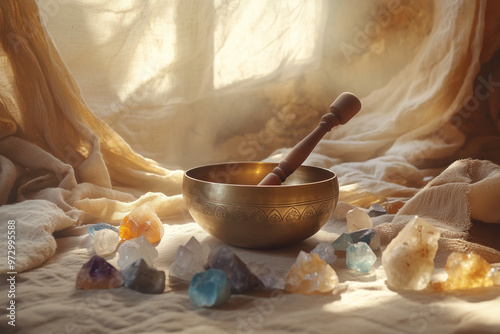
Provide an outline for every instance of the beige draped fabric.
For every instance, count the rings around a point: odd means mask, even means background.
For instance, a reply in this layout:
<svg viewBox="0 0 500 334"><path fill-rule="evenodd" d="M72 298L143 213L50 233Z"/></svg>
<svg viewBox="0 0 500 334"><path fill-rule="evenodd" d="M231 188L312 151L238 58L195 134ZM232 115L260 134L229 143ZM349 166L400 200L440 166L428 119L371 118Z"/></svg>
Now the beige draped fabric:
<svg viewBox="0 0 500 334"><path fill-rule="evenodd" d="M0 0L0 246L0 273L8 272L7 230L15 225L16 329L1 319L1 332L40 333L129 333L152 332L219 333L322 333L335 331L362 333L491 333L499 331L499 286L457 293L395 291L389 288L380 258L386 245L413 215L419 215L442 231L436 262L437 277L451 251L476 251L492 263L500 261L499 235L500 161L500 3L492 0L350 0L254 0L250 1L200 0ZM194 236L214 251L224 244L203 231L188 214L181 195L182 171L197 165L234 160L278 160L313 128L340 92L351 91L359 96L364 108L347 124L333 129L319 144L306 163L332 169L339 176L341 200L331 220L315 235L301 243L274 250L231 249L246 263L273 268L280 275L285 276L300 251L311 251L319 242L329 243L346 230L345 210L354 206L365 209L377 202L396 212L372 219L384 242L368 275L348 269L342 251L333 265L341 283L333 295L306 296L279 291L234 295L221 309L197 309L189 299L186 284L169 281L163 294L147 295L125 288L83 291L75 289L75 274L94 253L87 226L100 221L118 225L124 215L143 202L152 202L166 229L153 265L167 274L178 247ZM117 266L117 253L105 258ZM0 293L4 299L9 286L1 284Z"/></svg>
<svg viewBox="0 0 500 334"><path fill-rule="evenodd" d="M499 158L494 143L498 143L498 69L488 65L498 47L498 5L492 1L377 1L373 2L283 1L230 2L218 1L117 1L97 2L83 0L68 2L3 1L0 6L2 34L1 151L1 224L12 218L22 222L19 233L49 241L53 232L75 225L104 221L116 224L132 207L150 200L166 224L169 216L186 215L181 195L182 170L192 166L216 161L269 159L275 161L314 127L333 99L344 89L360 95L364 108L351 122L329 133L306 162L330 168L339 175L342 201L365 207L376 202L385 204L413 197L425 185L424 177L434 177L457 158L470 156L492 160ZM24 270L40 265L56 250L52 242L44 257L19 262ZM489 123L490 133L465 127L474 119ZM21 257L29 258L34 249L20 246ZM484 146L473 145L487 134ZM490 213L481 212L477 219L486 220ZM484 112L484 105L490 103L489 114Z"/></svg>

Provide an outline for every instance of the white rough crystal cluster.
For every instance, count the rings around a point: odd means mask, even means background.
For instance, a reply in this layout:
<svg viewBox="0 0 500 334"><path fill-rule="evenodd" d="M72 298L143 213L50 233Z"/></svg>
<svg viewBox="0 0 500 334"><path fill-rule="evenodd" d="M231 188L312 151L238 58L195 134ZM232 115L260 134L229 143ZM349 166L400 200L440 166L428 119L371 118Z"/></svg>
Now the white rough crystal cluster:
<svg viewBox="0 0 500 334"><path fill-rule="evenodd" d="M170 267L169 272L169 276L178 278L182 280L190 281L196 273L204 271L210 252L210 248L206 245L201 245L194 236L184 246L179 246L175 255L174 261Z"/></svg>
<svg viewBox="0 0 500 334"><path fill-rule="evenodd" d="M101 229L103 230L98 230L94 232L94 242L93 247L95 251L98 256L105 256L110 254L114 252L118 245L120 239L117 232L109 229Z"/></svg>
<svg viewBox="0 0 500 334"><path fill-rule="evenodd" d="M118 249L119 257L117 263L119 267L123 270L133 263L141 258L150 266L152 266L153 262L158 256L158 252L154 246L143 236L128 240L122 243Z"/></svg>
<svg viewBox="0 0 500 334"><path fill-rule="evenodd" d="M395 289L414 290L421 290L427 287L434 271L434 258L437 251L440 234L438 230L421 218L415 216L412 220L408 222L395 238L391 241L382 255L382 264L387 275L388 285Z"/></svg>
<svg viewBox="0 0 500 334"><path fill-rule="evenodd" d="M347 225L347 233L351 233L359 230L373 227L373 223L371 219L367 213L362 210L358 208L355 208L348 211L346 215Z"/></svg>

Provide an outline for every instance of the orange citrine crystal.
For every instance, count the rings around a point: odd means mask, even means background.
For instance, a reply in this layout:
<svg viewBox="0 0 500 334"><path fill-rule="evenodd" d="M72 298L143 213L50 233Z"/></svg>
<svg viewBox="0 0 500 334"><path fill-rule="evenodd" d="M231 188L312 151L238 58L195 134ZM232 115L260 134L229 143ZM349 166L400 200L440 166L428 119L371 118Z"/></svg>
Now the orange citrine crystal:
<svg viewBox="0 0 500 334"><path fill-rule="evenodd" d="M144 236L150 243L155 243L161 240L164 232L163 224L155 212L153 206L149 201L131 211L127 216L125 216L120 226L119 231L120 238L124 240L128 240L142 236Z"/></svg>
<svg viewBox="0 0 500 334"><path fill-rule="evenodd" d="M488 287L493 285L493 281L490 274L491 270L491 265L480 256L478 254L470 253L467 254L454 252L448 257L445 269L448 274L447 280L443 282L437 282L433 284L434 289L438 291L447 291L458 290L482 287Z"/></svg>

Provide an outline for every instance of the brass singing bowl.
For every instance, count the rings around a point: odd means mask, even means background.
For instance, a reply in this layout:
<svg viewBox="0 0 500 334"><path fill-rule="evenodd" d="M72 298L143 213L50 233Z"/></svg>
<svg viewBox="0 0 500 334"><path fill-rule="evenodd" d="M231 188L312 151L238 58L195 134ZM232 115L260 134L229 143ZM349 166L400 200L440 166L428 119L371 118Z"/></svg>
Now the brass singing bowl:
<svg viewBox="0 0 500 334"><path fill-rule="evenodd" d="M260 181L278 165L274 163L248 162L207 165L185 171L183 182L183 196L192 217L205 231L228 244L248 248L274 248L301 241L315 234L330 218L337 204L339 191L338 181L334 172L323 168L308 166L300 166L281 186L256 186Z"/></svg>

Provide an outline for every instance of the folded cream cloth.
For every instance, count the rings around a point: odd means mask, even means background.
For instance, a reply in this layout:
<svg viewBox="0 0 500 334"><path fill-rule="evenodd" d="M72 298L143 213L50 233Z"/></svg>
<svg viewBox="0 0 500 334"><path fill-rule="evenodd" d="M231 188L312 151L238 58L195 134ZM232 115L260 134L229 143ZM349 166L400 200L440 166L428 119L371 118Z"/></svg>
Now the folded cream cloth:
<svg viewBox="0 0 500 334"><path fill-rule="evenodd" d="M418 215L441 231L441 236L436 261L442 263L451 252L473 252L480 255L490 262L500 262L500 251L488 246L498 244L495 240L499 237L498 232L500 225L487 223L500 223L500 166L488 161L467 159L456 161L408 201L390 223L381 224L377 228L384 244L393 239L404 226L414 215ZM477 237L473 231L477 229L476 225L480 225L483 232Z"/></svg>

